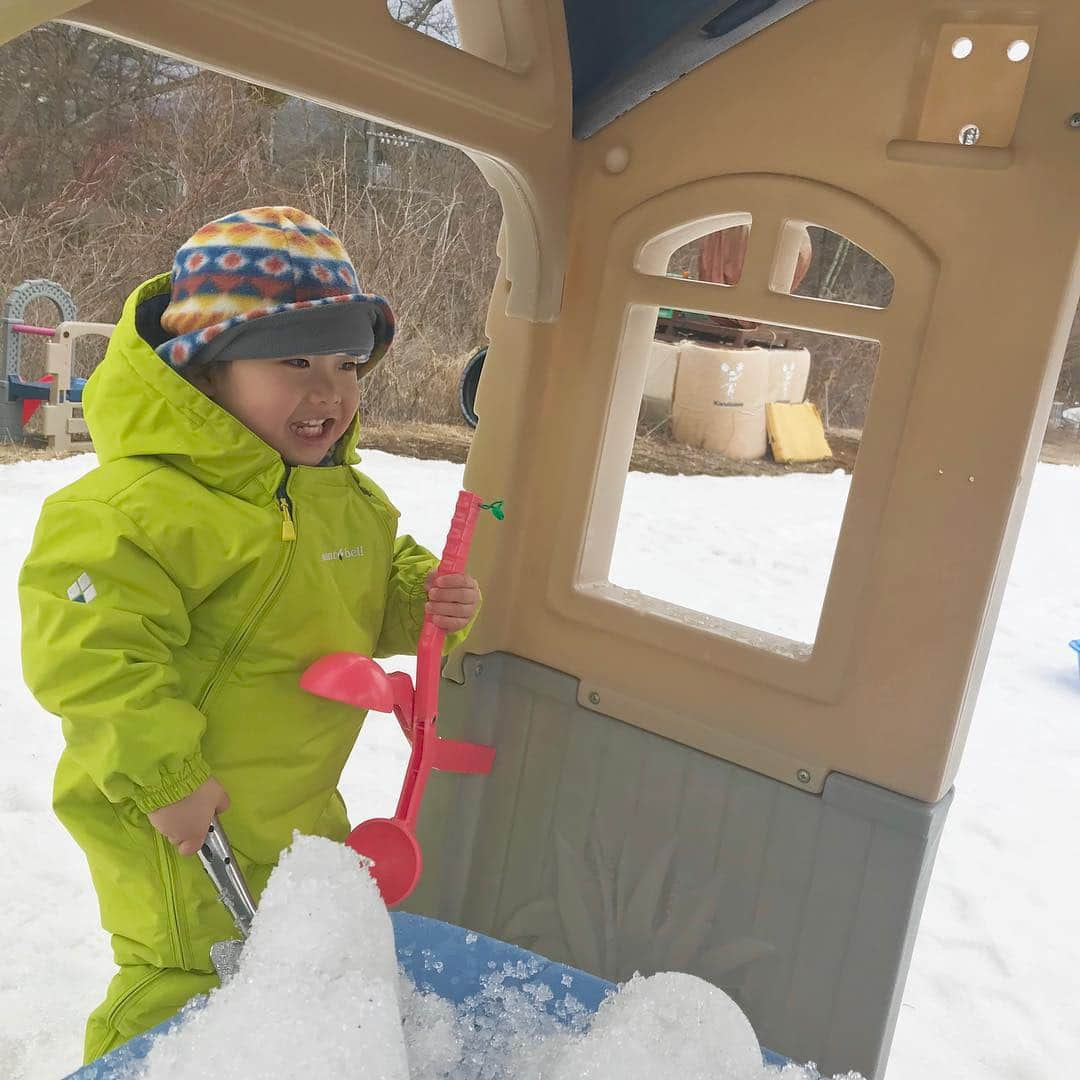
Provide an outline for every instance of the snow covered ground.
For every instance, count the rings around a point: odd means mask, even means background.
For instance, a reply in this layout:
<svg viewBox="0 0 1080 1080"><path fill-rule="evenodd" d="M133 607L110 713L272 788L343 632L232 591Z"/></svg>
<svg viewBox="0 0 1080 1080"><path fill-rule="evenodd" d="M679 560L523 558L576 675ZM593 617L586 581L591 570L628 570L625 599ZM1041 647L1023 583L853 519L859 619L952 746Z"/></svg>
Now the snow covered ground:
<svg viewBox="0 0 1080 1080"><path fill-rule="evenodd" d="M952 808L941 846L900 1016L887 1080L1047 1080L1068 1075L1080 1047L1075 996L1080 985L1080 928L1076 915L1080 881L1080 682L1067 641L1080 635L1080 468L1043 465L1038 470ZM52 817L49 807L52 770L61 745L58 723L41 712L20 682L15 581L42 499L93 465L91 457L17 464L0 467L0 733L0 948L0 1076L35 1080L60 1076L79 1063L83 1020L102 994L112 968L82 856ZM692 566L695 602L712 612L806 640L812 638L846 490L846 477L801 475L781 478L678 478L631 474L612 574L618 583L677 600L682 585L669 568ZM442 543L462 473L461 466L408 460L369 452L364 465L402 508L404 527L434 549ZM372 717L349 764L343 785L353 821L392 811L405 762L404 743L392 718ZM784 528L796 530L800 546L785 541Z"/></svg>

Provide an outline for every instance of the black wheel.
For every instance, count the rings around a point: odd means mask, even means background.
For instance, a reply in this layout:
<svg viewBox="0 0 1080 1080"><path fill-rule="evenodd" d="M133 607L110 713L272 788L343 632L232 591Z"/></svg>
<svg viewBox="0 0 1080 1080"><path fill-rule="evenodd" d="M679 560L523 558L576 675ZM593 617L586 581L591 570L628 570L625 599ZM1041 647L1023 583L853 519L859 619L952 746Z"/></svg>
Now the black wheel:
<svg viewBox="0 0 1080 1080"><path fill-rule="evenodd" d="M462 414L469 426L475 428L478 421L475 405L477 390L487 352L487 345L478 350L468 361L462 375L459 386L459 398Z"/></svg>

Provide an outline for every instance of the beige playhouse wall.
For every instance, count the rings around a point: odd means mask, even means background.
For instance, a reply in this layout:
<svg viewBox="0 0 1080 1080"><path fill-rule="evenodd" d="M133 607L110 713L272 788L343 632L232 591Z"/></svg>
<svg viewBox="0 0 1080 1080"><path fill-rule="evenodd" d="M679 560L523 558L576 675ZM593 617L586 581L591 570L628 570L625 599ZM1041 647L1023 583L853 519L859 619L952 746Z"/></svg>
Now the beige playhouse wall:
<svg viewBox="0 0 1080 1080"><path fill-rule="evenodd" d="M504 262L487 321L491 343L477 407L481 416L466 476L473 490L507 500L507 522L478 535L472 564L488 599L469 651L507 651L580 678L580 704L813 791L832 769L929 801L941 797L954 777L1078 289L1080 133L1066 122L1080 107L1075 74L1080 12L1075 0L956 5L935 0L819 0L681 79L584 142L570 138L569 66L561 5L553 0L458 0L463 42L483 59L413 34L390 20L383 0L328 0L312 6L277 0L180 0L154 5L104 0L78 5L0 2L0 31L7 37L65 9L79 22L249 79L470 147L505 202ZM880 340L878 377L814 649L659 604L640 605L605 581L656 311L661 304ZM844 234L885 263L897 278L893 303L881 311L795 298L772 290L790 271L779 237L787 223L812 222ZM1038 26L1028 79L1010 81L1012 97L991 92L996 68L936 68L945 23L957 23L979 44L980 23ZM747 213L754 217L746 268L736 287L661 278L670 251L711 226L694 222ZM948 103L956 93L987 113L983 146L928 140L951 128Z"/></svg>
<svg viewBox="0 0 1080 1080"><path fill-rule="evenodd" d="M527 382L534 403L525 430L491 407L523 376L521 332L493 306L488 364L478 409L493 419L479 428L468 478L507 494L515 519L513 548L505 544L488 593L497 598L469 649L503 649L581 676L580 703L793 783L805 768L815 789L833 768L930 801L943 795L955 774L1017 524L1078 289L1080 134L1066 125L1079 103L1068 71L1080 30L1080 8L1067 2L1041 4L1039 39L1012 146L1002 154L977 147L913 144L924 87L923 52L936 42L943 14L940 4L831 2L812 5L667 88L578 148L563 318L532 347L550 350ZM681 621L660 604L642 611L620 589L604 584L651 325L660 304L876 338L882 343L878 378L815 647L810 654L768 636ZM796 299L769 290L790 268L771 265L783 222L812 221L848 236L888 265L898 281L892 304L882 312ZM692 219L748 210L754 218L747 264L735 288L658 278ZM496 470L496 449L525 435L520 468ZM632 338L640 352L619 351Z"/></svg>
<svg viewBox="0 0 1080 1080"><path fill-rule="evenodd" d="M1080 39L1080 8L1067 2L1040 4L1042 32L1008 159L962 146L911 143L923 93L922 51L938 39L940 4L831 2L812 5L682 79L583 144L577 169L563 318L551 332L541 370L530 371L529 394L542 394L530 414L521 472L495 472L494 449L520 434L491 404L480 427L468 475L513 499L515 548L503 551L489 595L499 595L469 649L501 649L580 675L580 703L794 783L801 768L816 788L833 768L930 801L952 784L1077 292L1080 136L1066 120L1080 106L1069 74L1073 46ZM645 356L619 347L631 338L644 350L657 304L877 338L882 346L876 387L815 647L807 656L797 646L731 627L694 625L671 616L662 604L649 613L605 581ZM785 297L769 290L778 231L786 220L810 220L853 238L892 269L898 285L891 305L882 312ZM644 276L662 273L669 253L686 241L685 221L722 213L749 210L755 215L743 281L733 288ZM519 330L494 309L480 411L523 377Z"/></svg>

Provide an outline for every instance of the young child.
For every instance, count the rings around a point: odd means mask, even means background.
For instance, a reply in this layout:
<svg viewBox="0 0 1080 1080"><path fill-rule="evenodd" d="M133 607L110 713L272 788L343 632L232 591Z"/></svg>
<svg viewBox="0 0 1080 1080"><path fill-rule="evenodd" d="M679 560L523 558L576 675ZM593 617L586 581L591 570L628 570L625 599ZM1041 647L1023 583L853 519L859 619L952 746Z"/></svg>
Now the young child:
<svg viewBox="0 0 1080 1080"><path fill-rule="evenodd" d="M379 362L393 338L393 315L383 299L361 293L353 267L338 238L314 218L290 207L258 207L226 216L199 229L178 251L172 271L140 285L128 299L105 356L85 390L85 412L101 465L46 501L20 581L25 679L42 706L60 717L66 745L55 776L54 809L86 855L119 970L87 1025L84 1053L88 1062L159 1022L217 983L209 957L210 944L237 934L195 854L218 811L256 899L294 830L344 840L350 827L337 784L364 717L356 709L302 692L298 676L316 658L336 650L379 656L414 652L425 609L458 645L480 602L476 582L466 574L434 578L435 556L395 529L398 513L377 486L355 470L360 378Z"/></svg>

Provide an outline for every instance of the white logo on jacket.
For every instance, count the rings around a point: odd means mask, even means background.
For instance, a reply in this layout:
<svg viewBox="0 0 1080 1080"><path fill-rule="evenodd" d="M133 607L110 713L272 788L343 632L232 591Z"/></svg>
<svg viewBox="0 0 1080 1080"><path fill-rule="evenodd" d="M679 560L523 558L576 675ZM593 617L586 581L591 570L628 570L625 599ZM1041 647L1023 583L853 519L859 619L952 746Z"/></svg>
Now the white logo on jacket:
<svg viewBox="0 0 1080 1080"><path fill-rule="evenodd" d="M321 556L322 561L335 561L360 557L364 556L365 552L363 546L356 546L349 548L342 548L335 550L323 552Z"/></svg>
<svg viewBox="0 0 1080 1080"><path fill-rule="evenodd" d="M91 579L87 573L83 572L67 589L67 595L70 600L81 603L88 603L94 600L97 594Z"/></svg>

